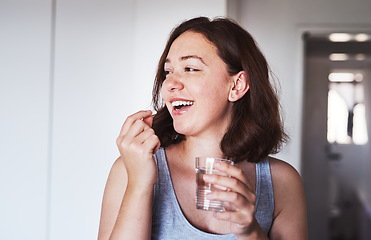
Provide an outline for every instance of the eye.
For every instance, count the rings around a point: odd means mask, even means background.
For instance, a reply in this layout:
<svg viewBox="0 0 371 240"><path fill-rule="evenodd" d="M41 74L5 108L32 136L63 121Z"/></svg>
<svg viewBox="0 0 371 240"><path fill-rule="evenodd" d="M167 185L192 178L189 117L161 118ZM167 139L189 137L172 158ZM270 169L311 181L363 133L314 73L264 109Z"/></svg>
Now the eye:
<svg viewBox="0 0 371 240"><path fill-rule="evenodd" d="M189 67L185 67L185 72L197 72L201 70L195 68Z"/></svg>
<svg viewBox="0 0 371 240"><path fill-rule="evenodd" d="M165 76L166 76L172 72L168 70L165 70L164 72Z"/></svg>

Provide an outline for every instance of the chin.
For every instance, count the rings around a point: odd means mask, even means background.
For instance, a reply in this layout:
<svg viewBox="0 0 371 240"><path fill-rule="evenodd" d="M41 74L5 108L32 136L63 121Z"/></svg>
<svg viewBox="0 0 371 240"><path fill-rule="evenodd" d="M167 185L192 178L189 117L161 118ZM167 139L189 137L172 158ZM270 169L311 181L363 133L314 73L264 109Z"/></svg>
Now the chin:
<svg viewBox="0 0 371 240"><path fill-rule="evenodd" d="M181 127L178 127L175 125L174 124L174 129L177 133L185 135L187 135L187 134L188 130L187 132L184 128Z"/></svg>
<svg viewBox="0 0 371 240"><path fill-rule="evenodd" d="M174 130L178 133L184 135L190 135L191 133L190 128L189 126L185 126L182 124L177 124L173 123Z"/></svg>

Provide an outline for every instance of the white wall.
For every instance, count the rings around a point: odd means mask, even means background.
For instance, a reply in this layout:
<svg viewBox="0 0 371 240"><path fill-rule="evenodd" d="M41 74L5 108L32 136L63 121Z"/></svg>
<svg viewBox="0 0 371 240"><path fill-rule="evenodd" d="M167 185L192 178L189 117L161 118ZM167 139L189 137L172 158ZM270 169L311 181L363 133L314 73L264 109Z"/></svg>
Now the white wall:
<svg viewBox="0 0 371 240"><path fill-rule="evenodd" d="M271 66L273 71L277 76L281 84L281 97L284 110L286 127L291 138L290 142L278 156L283 159L289 162L300 171L301 145L301 130L303 71L303 52L302 48L301 35L305 29L325 29L358 28L371 26L371 14L369 14L371 7L371 1L367 0L356 0L352 1L344 0L314 0L310 1L302 0L267 0L263 1L247 0L230 0L230 2L239 6L238 11L233 14L239 17L239 21L255 38L265 54Z"/></svg>
<svg viewBox="0 0 371 240"><path fill-rule="evenodd" d="M36 239L95 239L97 235L102 194L110 167L118 155L115 144L116 137L126 116L142 108L150 108L151 89L157 63L170 30L181 21L188 18L203 15L212 17L226 14L226 0L188 0L184 3L167 0L156 1L112 0L31 0L0 0L0 7L0 163L0 240Z"/></svg>
<svg viewBox="0 0 371 240"><path fill-rule="evenodd" d="M0 3L0 239L4 240L13 239L32 239L45 239L47 226L48 182L48 148L50 93L50 62L51 30L51 2L47 0L43 1L2 1Z"/></svg>

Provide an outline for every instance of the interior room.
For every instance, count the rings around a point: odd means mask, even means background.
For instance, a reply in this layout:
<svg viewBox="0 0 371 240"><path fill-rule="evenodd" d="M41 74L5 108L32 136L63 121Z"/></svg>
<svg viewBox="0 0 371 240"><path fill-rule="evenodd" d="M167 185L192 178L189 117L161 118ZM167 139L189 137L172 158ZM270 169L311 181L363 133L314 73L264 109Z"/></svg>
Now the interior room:
<svg viewBox="0 0 371 240"><path fill-rule="evenodd" d="M97 239L103 192L111 166L119 155L115 142L125 118L138 110L151 108L152 85L158 61L171 29L183 20L198 16L226 16L232 18L252 34L265 55L275 76L279 81L279 91L285 125L290 140L276 157L290 163L301 175L305 190L308 213L309 240L371 240L371 95L371 0L295 0L194 0L180 1L160 0L156 1L144 0L0 0L0 94L0 239L22 240Z"/></svg>

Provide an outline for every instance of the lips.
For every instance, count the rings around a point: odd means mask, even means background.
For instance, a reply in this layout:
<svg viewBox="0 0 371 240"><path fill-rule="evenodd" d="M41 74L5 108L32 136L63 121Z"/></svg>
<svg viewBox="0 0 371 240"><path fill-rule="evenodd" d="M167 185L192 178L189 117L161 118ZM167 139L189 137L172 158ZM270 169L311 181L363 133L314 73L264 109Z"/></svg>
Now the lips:
<svg viewBox="0 0 371 240"><path fill-rule="evenodd" d="M193 105L194 102L192 101L174 101L171 103L174 109L179 109L186 106L190 106Z"/></svg>
<svg viewBox="0 0 371 240"><path fill-rule="evenodd" d="M188 110L194 103L194 101L179 99L175 99L171 101L170 100L171 106L172 104L173 109L172 111L173 115L178 115L182 114Z"/></svg>

